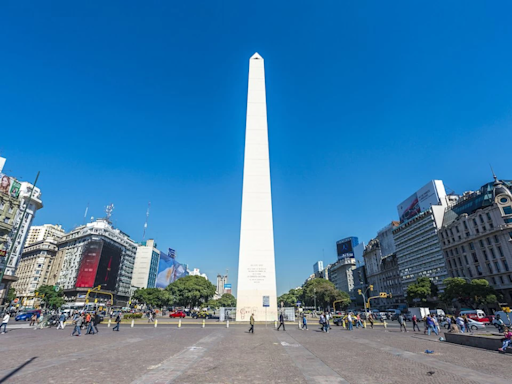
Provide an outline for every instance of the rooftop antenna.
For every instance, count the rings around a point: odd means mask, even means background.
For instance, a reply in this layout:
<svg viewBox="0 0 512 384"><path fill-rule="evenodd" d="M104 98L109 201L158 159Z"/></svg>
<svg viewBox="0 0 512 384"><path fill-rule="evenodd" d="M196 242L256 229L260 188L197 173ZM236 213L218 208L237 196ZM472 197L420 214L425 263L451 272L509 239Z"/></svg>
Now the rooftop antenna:
<svg viewBox="0 0 512 384"><path fill-rule="evenodd" d="M83 225L85 225L88 212L89 207L89 203L88 203L86 208L85 211L83 219Z"/></svg>
<svg viewBox="0 0 512 384"><path fill-rule="evenodd" d="M496 176L492 166L493 165L489 164L491 169L491 171L493 175L494 180L497 181L497 176Z"/></svg>
<svg viewBox="0 0 512 384"><path fill-rule="evenodd" d="M149 215L151 202L148 202L148 206L146 214L146 221L145 221L143 234L142 241L146 240L145 239L146 230L147 228Z"/></svg>
<svg viewBox="0 0 512 384"><path fill-rule="evenodd" d="M112 202L111 204L107 206L105 210L106 214L106 219L109 223L111 218L112 212L114 208L114 204Z"/></svg>

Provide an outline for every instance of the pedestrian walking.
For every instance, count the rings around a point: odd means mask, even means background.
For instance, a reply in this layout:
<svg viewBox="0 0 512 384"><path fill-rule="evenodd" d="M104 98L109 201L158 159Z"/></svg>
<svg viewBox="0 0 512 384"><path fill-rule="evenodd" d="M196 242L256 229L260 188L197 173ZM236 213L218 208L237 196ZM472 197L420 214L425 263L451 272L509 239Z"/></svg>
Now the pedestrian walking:
<svg viewBox="0 0 512 384"><path fill-rule="evenodd" d="M437 328L435 328L435 324L433 319L433 315L429 315L431 316L427 316L426 321L428 329L428 333L429 337L431 335L431 331L435 331L434 332L437 336L438 334Z"/></svg>
<svg viewBox="0 0 512 384"><path fill-rule="evenodd" d="M281 328L281 326L283 327L283 331L285 331L285 326L283 313L281 312L280 316L279 317L279 321L280 323L277 329L278 332L280 328Z"/></svg>
<svg viewBox="0 0 512 384"><path fill-rule="evenodd" d="M7 332L6 329L8 323L10 319L10 315L9 312L5 311L4 314L1 325L0 324L0 328L1 330L3 326L3 331L0 333L5 334Z"/></svg>
<svg viewBox="0 0 512 384"><path fill-rule="evenodd" d="M322 312L319 319L319 323L321 327L319 328L323 331L324 331L325 317L323 313Z"/></svg>
<svg viewBox="0 0 512 384"><path fill-rule="evenodd" d="M330 326L329 317L326 313L325 318L324 327L324 331L327 333L329 333Z"/></svg>
<svg viewBox="0 0 512 384"><path fill-rule="evenodd" d="M347 317L347 329L351 331L353 330L353 313L351 312L350 311Z"/></svg>
<svg viewBox="0 0 512 384"><path fill-rule="evenodd" d="M113 329L113 331L119 331L121 320L121 313L118 313L118 314L115 320L116 324L116 325Z"/></svg>
<svg viewBox="0 0 512 384"><path fill-rule="evenodd" d="M464 322L464 326L465 332L469 333L470 331L469 321L467 316L465 314L463 317Z"/></svg>
<svg viewBox="0 0 512 384"><path fill-rule="evenodd" d="M304 330L308 330L307 325L307 319L305 314L303 314L302 317L302 326L303 324L302 329Z"/></svg>
<svg viewBox="0 0 512 384"><path fill-rule="evenodd" d="M29 326L33 326L37 319L37 316L35 312L34 312L31 317L31 319L29 325Z"/></svg>
<svg viewBox="0 0 512 384"><path fill-rule="evenodd" d="M415 315L413 315L412 319L413 329L413 333L417 327L418 331L420 331L420 329L418 323L417 316Z"/></svg>
<svg viewBox="0 0 512 384"><path fill-rule="evenodd" d="M458 316L456 320L456 322L460 330L460 333L464 333L465 328L464 319L460 316Z"/></svg>
<svg viewBox="0 0 512 384"><path fill-rule="evenodd" d="M437 332L435 333L438 334L440 333L440 328L439 323L436 316L433 316L434 326Z"/></svg>
<svg viewBox="0 0 512 384"><path fill-rule="evenodd" d="M500 348L497 350L504 353L510 344L512 339L512 332L506 327L504 327L504 337L502 340L503 343L501 348Z"/></svg>
<svg viewBox="0 0 512 384"><path fill-rule="evenodd" d="M93 322L93 326L95 333L98 333L99 331L97 326L100 322L100 318L99 314L95 313Z"/></svg>
<svg viewBox="0 0 512 384"><path fill-rule="evenodd" d="M76 317L76 320L74 320L74 329L71 335L72 336L74 336L76 333L76 336L81 336L81 327L83 323L84 319L82 315L81 317L80 315Z"/></svg>
<svg viewBox="0 0 512 384"><path fill-rule="evenodd" d="M400 332L402 332L402 327L404 330L404 332L407 332L406 324L405 319L402 313L400 313L397 319L398 319L398 323L400 324Z"/></svg>
<svg viewBox="0 0 512 384"><path fill-rule="evenodd" d="M360 320L360 315L359 312L356 316L356 328L362 327L361 318Z"/></svg>
<svg viewBox="0 0 512 384"><path fill-rule="evenodd" d="M374 319L372 314L370 313L367 318L369 323L370 323L371 329L375 328L374 327Z"/></svg>
<svg viewBox="0 0 512 384"><path fill-rule="evenodd" d="M63 330L65 326L66 317L64 313L61 313L59 317L59 323L57 327L57 330L61 329Z"/></svg>
<svg viewBox="0 0 512 384"><path fill-rule="evenodd" d="M90 314L89 317L89 322L87 326L87 329L86 334L94 334L96 333L94 329L94 322L95 316L93 313L92 317Z"/></svg>
<svg viewBox="0 0 512 384"><path fill-rule="evenodd" d="M255 322L254 317L254 313L252 313L250 317L250 328L248 332L254 334L254 326Z"/></svg>

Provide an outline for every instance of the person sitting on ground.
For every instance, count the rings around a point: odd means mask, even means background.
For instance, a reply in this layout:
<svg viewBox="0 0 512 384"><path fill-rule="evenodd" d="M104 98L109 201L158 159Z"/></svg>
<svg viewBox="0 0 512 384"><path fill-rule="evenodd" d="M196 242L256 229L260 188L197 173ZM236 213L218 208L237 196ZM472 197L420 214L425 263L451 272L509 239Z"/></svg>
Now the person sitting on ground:
<svg viewBox="0 0 512 384"><path fill-rule="evenodd" d="M501 348L500 348L497 350L504 353L511 342L512 338L512 333L507 326L504 329L504 337L502 340L503 343Z"/></svg>

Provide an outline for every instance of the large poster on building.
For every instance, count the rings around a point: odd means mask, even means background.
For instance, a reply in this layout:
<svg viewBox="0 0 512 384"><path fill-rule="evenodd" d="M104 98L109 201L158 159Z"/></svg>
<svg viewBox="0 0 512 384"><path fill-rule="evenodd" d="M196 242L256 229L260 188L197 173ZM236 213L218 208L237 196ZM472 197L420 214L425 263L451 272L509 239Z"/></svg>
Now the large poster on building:
<svg viewBox="0 0 512 384"><path fill-rule="evenodd" d="M94 282L94 286L100 286L101 284L103 290L115 291L121 261L122 251L120 247L107 242L104 242Z"/></svg>
<svg viewBox="0 0 512 384"><path fill-rule="evenodd" d="M157 277L156 282L156 288L166 288L170 284L180 278L185 276L186 272L185 268L181 264L176 261L175 256L175 252L169 248L169 253L160 252L160 258Z"/></svg>
<svg viewBox="0 0 512 384"><path fill-rule="evenodd" d="M405 222L410 220L420 213L428 209L433 205L439 205L441 202L441 198L445 197L444 187L441 181L437 180L432 180L400 204L397 207L399 217L401 223Z"/></svg>
<svg viewBox="0 0 512 384"><path fill-rule="evenodd" d="M21 184L15 179L4 174L0 173L0 194L4 194L9 195L14 198L18 198L20 192Z"/></svg>
<svg viewBox="0 0 512 384"><path fill-rule="evenodd" d="M82 257L76 282L76 288L90 288L94 286L96 274L98 269L98 266L103 246L103 241L90 241L85 245L83 250Z"/></svg>

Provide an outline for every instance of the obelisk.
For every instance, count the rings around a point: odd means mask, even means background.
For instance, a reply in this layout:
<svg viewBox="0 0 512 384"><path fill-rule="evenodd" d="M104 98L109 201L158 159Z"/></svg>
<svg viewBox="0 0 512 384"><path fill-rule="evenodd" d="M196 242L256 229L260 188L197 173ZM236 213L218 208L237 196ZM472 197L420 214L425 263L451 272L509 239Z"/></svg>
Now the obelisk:
<svg viewBox="0 0 512 384"><path fill-rule="evenodd" d="M277 303L272 208L266 104L264 59L256 52L249 60L249 73L246 128L243 180L242 205L238 279L237 290L237 304L236 321L248 321L253 312L257 321L272 321L277 320Z"/></svg>

